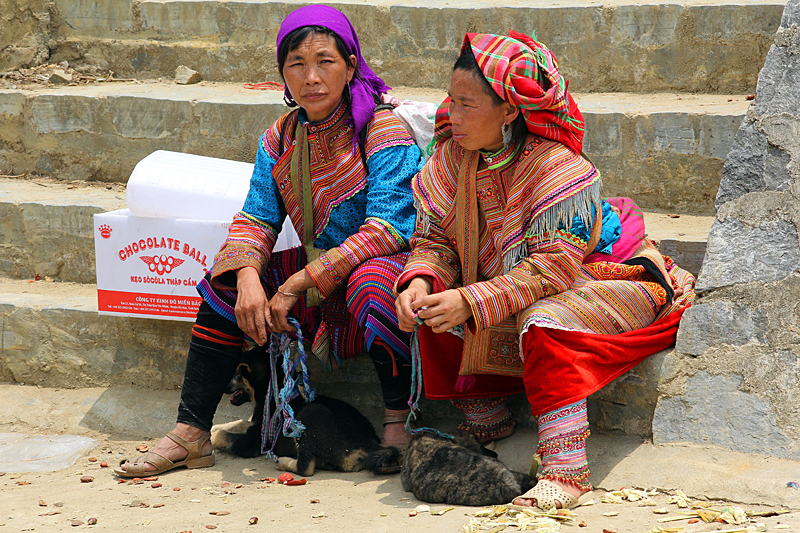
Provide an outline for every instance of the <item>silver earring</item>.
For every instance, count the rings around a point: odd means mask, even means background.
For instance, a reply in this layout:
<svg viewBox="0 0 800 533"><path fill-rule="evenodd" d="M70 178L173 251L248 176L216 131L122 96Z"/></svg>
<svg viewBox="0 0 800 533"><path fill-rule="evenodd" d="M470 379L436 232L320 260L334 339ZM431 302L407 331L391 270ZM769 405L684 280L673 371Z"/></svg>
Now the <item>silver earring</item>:
<svg viewBox="0 0 800 533"><path fill-rule="evenodd" d="M346 83L347 93L348 102L352 102L352 95L351 91L350 82Z"/></svg>
<svg viewBox="0 0 800 533"><path fill-rule="evenodd" d="M510 125L508 123L504 123L501 129L502 134L503 138L503 143L506 147L510 145L512 140L512 133Z"/></svg>

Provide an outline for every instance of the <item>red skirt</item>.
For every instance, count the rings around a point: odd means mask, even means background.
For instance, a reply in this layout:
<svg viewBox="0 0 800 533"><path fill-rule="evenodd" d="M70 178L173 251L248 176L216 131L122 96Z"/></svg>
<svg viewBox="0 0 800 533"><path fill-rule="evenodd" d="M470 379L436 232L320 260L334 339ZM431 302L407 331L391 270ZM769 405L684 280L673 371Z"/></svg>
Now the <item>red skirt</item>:
<svg viewBox="0 0 800 533"><path fill-rule="evenodd" d="M534 415L544 414L587 397L626 372L648 357L674 344L684 307L644 328L615 335L593 334L532 326L522 337L522 352L525 359L523 379L493 375L475 375L471 387L465 391L457 391L456 387L463 349L463 340L449 333L436 334L424 324L418 329L425 393L428 399L471 399L506 396L525 391Z"/></svg>

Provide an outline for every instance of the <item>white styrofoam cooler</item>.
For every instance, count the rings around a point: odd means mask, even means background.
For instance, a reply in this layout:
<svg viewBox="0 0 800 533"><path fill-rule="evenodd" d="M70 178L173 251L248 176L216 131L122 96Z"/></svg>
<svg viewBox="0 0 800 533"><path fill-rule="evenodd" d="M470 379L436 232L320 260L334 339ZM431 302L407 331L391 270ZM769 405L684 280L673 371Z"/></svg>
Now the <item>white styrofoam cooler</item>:
<svg viewBox="0 0 800 533"><path fill-rule="evenodd" d="M195 287L212 265L214 256L225 241L232 218L241 208L246 197L253 165L245 163L157 150L138 163L129 180L127 194L128 209L94 215L98 304L99 314L177 320L193 321L201 301ZM288 217L273 251L279 251L301 244Z"/></svg>

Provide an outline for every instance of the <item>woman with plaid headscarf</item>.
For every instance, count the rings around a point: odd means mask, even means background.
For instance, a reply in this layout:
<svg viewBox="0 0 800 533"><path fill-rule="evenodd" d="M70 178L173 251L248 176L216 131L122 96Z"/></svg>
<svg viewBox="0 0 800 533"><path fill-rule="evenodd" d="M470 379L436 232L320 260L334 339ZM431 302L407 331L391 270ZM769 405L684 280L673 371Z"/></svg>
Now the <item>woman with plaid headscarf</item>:
<svg viewBox="0 0 800 533"><path fill-rule="evenodd" d="M510 436L515 426L503 397L525 391L539 426L538 456L543 466L538 485L514 502L544 508L576 506L592 491L584 444L589 432L585 398L651 355L673 344L682 311L693 302L694 278L656 250L645 237L641 214L630 199L600 199L601 174L581 153L585 122L558 69L556 58L544 45L525 35L509 31L509 35L467 34L453 72L449 96L437 113L436 150L412 184L418 215L409 259L397 283L397 312L402 330L417 330L427 398L451 400L466 415L463 427L484 441Z"/></svg>

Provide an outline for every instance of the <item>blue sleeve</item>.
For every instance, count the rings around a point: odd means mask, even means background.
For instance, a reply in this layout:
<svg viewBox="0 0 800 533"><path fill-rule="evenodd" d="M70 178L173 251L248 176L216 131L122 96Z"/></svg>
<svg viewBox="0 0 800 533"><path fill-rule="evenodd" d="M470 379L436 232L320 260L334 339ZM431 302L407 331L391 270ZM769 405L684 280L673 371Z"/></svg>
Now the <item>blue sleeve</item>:
<svg viewBox="0 0 800 533"><path fill-rule="evenodd" d="M610 204L602 199L602 211L603 215L602 228L600 239L593 252L610 254L612 247L619 239L621 235L621 224L619 216L615 211L613 211ZM571 229L571 233L588 242L591 236L589 228L588 229L580 218L577 215L573 220ZM593 210L590 216L593 224L595 215Z"/></svg>
<svg viewBox="0 0 800 533"><path fill-rule="evenodd" d="M382 220L394 229L402 238L406 245L414 229L416 213L413 203L411 180L422 168L423 161L421 152L416 144L389 146L373 154L368 161L368 189L366 213L367 218L374 218Z"/></svg>
<svg viewBox="0 0 800 533"><path fill-rule="evenodd" d="M260 141L247 198L242 209L243 213L273 228L276 235L281 231L286 214L282 198L272 175L272 171L276 161L269 156Z"/></svg>

